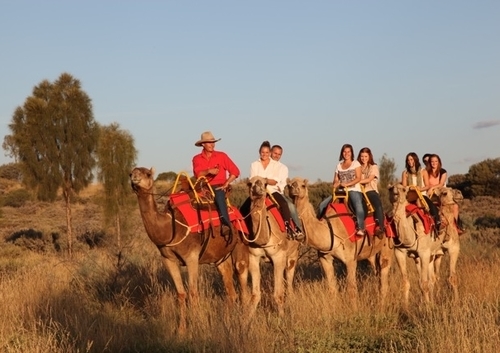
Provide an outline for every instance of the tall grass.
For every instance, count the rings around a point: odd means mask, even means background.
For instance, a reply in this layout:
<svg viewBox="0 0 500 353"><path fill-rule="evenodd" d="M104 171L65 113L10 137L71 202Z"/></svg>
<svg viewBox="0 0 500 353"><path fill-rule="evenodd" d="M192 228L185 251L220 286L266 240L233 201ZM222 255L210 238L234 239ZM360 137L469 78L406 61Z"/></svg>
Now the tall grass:
<svg viewBox="0 0 500 353"><path fill-rule="evenodd" d="M301 259L294 293L288 296L285 315L279 318L273 306L270 264L262 264L264 295L256 315L247 326L244 309L239 306L230 307L225 300L220 279L214 267L202 266L200 282L201 299L198 306L190 308L187 335L180 337L176 332L178 310L174 288L160 262L158 252L146 239L137 239L119 252L105 249L78 252L70 261L55 254L37 254L3 243L0 248L0 352L256 352L495 352L500 342L499 332L500 306L500 250L472 241L463 242L458 265L460 299L456 304L446 283L447 261L443 262L442 275L434 304L427 306L422 303L415 268L410 263L412 287L410 308L406 311L402 308L399 271L395 265L391 271L388 304L383 308L378 308L377 279L371 274L360 270L358 310L354 310L343 288L342 266L337 266L340 271L340 293L336 297L327 291L317 264Z"/></svg>

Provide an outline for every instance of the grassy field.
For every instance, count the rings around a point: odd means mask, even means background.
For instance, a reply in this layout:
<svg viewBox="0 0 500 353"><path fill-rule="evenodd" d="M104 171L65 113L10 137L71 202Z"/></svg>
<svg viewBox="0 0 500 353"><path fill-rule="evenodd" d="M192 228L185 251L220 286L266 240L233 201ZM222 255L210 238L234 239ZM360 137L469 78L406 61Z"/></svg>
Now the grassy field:
<svg viewBox="0 0 500 353"><path fill-rule="evenodd" d="M173 286L166 271L161 265L158 252L148 239L136 211L131 215L126 238L119 249L110 243L93 249L82 243L76 243L73 258L67 258L64 251L30 246L26 243L2 241L16 231L29 228L40 230L44 234L64 233L64 206L31 202L20 208L2 207L0 254L0 352L272 352L496 352L500 343L500 254L498 229L472 230L462 237L462 249L457 268L459 280L460 301L454 303L446 280L448 263L445 256L435 304L427 306L422 303L414 266L410 266L412 286L409 310L402 308L400 274L395 264L391 271L389 300L385 307L378 308L377 279L361 263L359 274L359 303L357 311L353 309L343 287L343 265L336 266L340 281L340 294L336 297L326 290L315 253L303 246L294 292L287 297L285 317L278 317L271 297L272 281L270 264L262 263L264 296L256 316L249 325L245 325L245 312L239 305L231 307L226 303L220 279L213 266L202 266L200 282L200 304L190 309L187 335L180 337L176 332L178 310ZM80 234L103 228L98 206L83 201L74 207L75 233ZM480 206L498 212L498 200L479 199L473 203L466 200L462 214L470 228L475 217L481 216Z"/></svg>

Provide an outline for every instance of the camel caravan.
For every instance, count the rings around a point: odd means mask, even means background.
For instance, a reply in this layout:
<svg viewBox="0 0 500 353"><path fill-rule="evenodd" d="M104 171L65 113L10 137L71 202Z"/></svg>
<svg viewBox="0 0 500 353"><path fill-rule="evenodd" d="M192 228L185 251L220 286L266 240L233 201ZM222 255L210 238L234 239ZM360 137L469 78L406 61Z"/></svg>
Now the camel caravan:
<svg viewBox="0 0 500 353"><path fill-rule="evenodd" d="M458 299L456 265L460 249L456 218L457 205L461 200L461 193L446 187L432 188L432 204L440 213L440 222L435 222L437 214L430 215L429 204L417 186L393 185L389 189L393 209L390 217L382 211L377 189L368 191L362 188L352 191L356 182L336 173L331 196L320 205L317 211L309 199L308 180L298 177L288 179L288 168L279 162L283 149L278 145L271 147L267 140L259 148L260 159L252 164L251 176L248 182L248 198L238 209L229 202L230 183L239 176L240 171L225 153L213 150L216 140L210 132L205 132L194 145L203 147L202 153L193 157L194 178L183 172L178 174L163 210L159 209L155 200L154 169L135 167L130 174L131 187L137 196L140 212L147 235L159 250L164 266L172 278L177 294L179 305L178 331L183 334L187 328L187 304L196 305L199 296L198 279L200 264L213 264L220 273L230 304L238 302L238 294L233 282L236 275L239 286L239 301L246 313L247 323L252 320L261 299L261 261L268 262L273 266L273 299L278 314L283 316L286 296L293 294L293 283L301 246L316 249L329 291L337 298L339 290L333 262L335 258L346 266L346 291L353 308L357 308L358 292L356 274L359 261L367 260L379 280L379 305L383 308L388 294L390 272L394 254L402 276L403 305L408 306L410 287L406 264L407 257L414 259L420 277L419 282L424 302L432 302L443 256L448 253L450 257L449 282L453 289L454 298ZM353 159L352 146L344 145L341 151L341 164ZM359 161L374 163L369 148L363 148L365 155ZM187 268L187 290L181 275L181 265ZM368 168L372 175L378 175L378 168ZM374 178L367 172L364 179L370 181ZM269 158L275 147L278 155ZM289 193L285 199L285 188ZM248 283L251 278L251 291Z"/></svg>
<svg viewBox="0 0 500 353"><path fill-rule="evenodd" d="M187 176L179 175L178 191L172 192L164 210L159 210L155 200L154 179L154 169L137 167L130 174L132 189L136 193L142 219L149 238L158 247L163 263L173 280L179 300L179 332L186 331L187 298L196 304L198 296L198 264L214 264L221 274L229 302L237 302L238 295L233 283L233 275L237 275L240 291L240 301L248 306L250 318L255 311L261 298L260 279L260 261L265 259L274 265L274 300L279 313L283 314L285 292L291 295L294 275L299 256L299 246L308 246L316 250L329 290L337 296L338 288L333 263L333 257L343 262L347 268L346 289L355 307L357 295L356 270L358 261L368 260L378 277L380 286L380 304L384 303L388 289L388 279L394 252L402 275L403 301L408 304L410 287L406 267L406 257L414 259L420 275L420 288L427 303L431 301L434 285L439 277L439 266L444 253L450 253L450 281L457 299L458 294L456 273L455 269L460 247L458 234L453 221L452 205L459 201L456 191L445 187L438 194L445 226L439 233L430 233L431 220L425 209L410 201L411 187L404 187L400 184L390 187L391 199L394 203L393 216L387 219L386 234L382 237L375 236L373 214L367 214L367 234L362 237L355 234L354 228L355 216L345 203L344 199L335 198L324 213L318 218L317 211L309 200L307 180L298 177L288 180L289 194L298 211L305 237L302 243L289 237L285 229L283 220L276 210L278 206L266 191L264 178L254 177L249 181L250 213L245 218L237 208L230 206L233 235L225 238L220 231L220 220L213 203L211 189L201 189L202 180L192 184ZM186 266L188 278L187 291L181 277L180 266ZM248 275L252 278L251 295L248 288ZM422 214L415 214L415 206Z"/></svg>

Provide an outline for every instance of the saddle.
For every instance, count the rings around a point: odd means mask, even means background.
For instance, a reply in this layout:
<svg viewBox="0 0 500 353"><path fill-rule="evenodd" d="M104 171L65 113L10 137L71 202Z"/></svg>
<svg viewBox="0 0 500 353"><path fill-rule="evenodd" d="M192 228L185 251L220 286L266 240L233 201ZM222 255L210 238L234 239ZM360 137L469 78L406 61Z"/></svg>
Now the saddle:
<svg viewBox="0 0 500 353"><path fill-rule="evenodd" d="M344 188L338 188L333 190L333 196L331 202L324 211L323 218L327 219L335 217L339 217L350 236L350 240L354 242L361 237L355 235L356 230L355 215L354 211L349 203L347 190ZM365 219L365 227L368 234L369 235L374 237L376 225L377 226L374 216L374 209L365 192L362 186L362 192L365 205L368 212L367 213ZM327 211L329 207L335 211L335 215L327 216ZM387 219L384 219L386 231L390 226Z"/></svg>
<svg viewBox="0 0 500 353"><path fill-rule="evenodd" d="M173 186L174 191L169 198L169 204L172 208L176 208L181 212L192 232L196 232L200 233L210 228L221 226L220 216L214 201L215 197L215 193L205 177L198 178L194 183L185 172L179 173ZM230 204L228 197L228 193L226 193L226 200L230 221L237 230L249 235L249 233L245 223L243 217L238 209ZM181 187L176 191L178 186Z"/></svg>

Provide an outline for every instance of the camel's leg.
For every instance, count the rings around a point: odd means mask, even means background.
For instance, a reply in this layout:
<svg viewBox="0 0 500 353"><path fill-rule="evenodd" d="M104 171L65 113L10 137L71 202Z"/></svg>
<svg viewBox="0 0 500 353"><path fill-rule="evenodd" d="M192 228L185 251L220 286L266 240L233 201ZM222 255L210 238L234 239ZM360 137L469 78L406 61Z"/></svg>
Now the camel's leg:
<svg viewBox="0 0 500 353"><path fill-rule="evenodd" d="M458 279L456 273L456 266L458 259L458 258L460 251L460 244L458 241L454 241L448 249L448 251L450 255L450 274L448 280L449 283L453 289L454 295L454 301L458 301L459 297L458 286Z"/></svg>
<svg viewBox="0 0 500 353"><path fill-rule="evenodd" d="M237 294L234 286L233 277L233 267L232 260L229 256L227 259L220 263L217 267L218 271L220 272L229 301L233 304L235 303L237 298Z"/></svg>
<svg viewBox="0 0 500 353"><path fill-rule="evenodd" d="M271 257L273 263L274 287L273 295L277 308L279 315L283 317L284 311L284 294L285 290L283 274L287 265L287 258L285 252L279 252Z"/></svg>
<svg viewBox="0 0 500 353"><path fill-rule="evenodd" d="M164 265L169 273L173 281L176 288L178 298L179 306L179 320L178 333L182 335L186 333L187 326L186 311L187 294L185 288L183 284L182 277L180 271L179 266L176 261L173 261L162 256L162 261Z"/></svg>
<svg viewBox="0 0 500 353"><path fill-rule="evenodd" d="M293 283L298 259L299 255L299 248L300 244L295 241L289 243L289 250L288 250L286 266L285 271L285 277L287 293L289 295L293 295Z"/></svg>
<svg viewBox="0 0 500 353"><path fill-rule="evenodd" d="M234 268L235 268L238 279L240 286L240 302L244 305L248 304L250 297L250 293L248 285L249 265L249 248L242 243L238 243L233 251L231 256L232 258Z"/></svg>
<svg viewBox="0 0 500 353"><path fill-rule="evenodd" d="M260 256L255 256L257 255L250 254L249 259L249 271L251 278L252 285L251 298L249 304L249 311L248 318L251 319L255 313L257 307L261 299L261 291L260 284L261 280L260 265Z"/></svg>
<svg viewBox="0 0 500 353"><path fill-rule="evenodd" d="M357 260L353 259L345 262L347 273L347 279L346 277L347 285L347 292L348 296L352 301L353 308L357 311L358 303L358 293L356 277L357 265Z"/></svg>
<svg viewBox="0 0 500 353"><path fill-rule="evenodd" d="M319 260L323 270L327 283L328 288L331 293L337 296L338 292L337 282L334 270L333 263L333 256L329 253L327 254L319 253Z"/></svg>
<svg viewBox="0 0 500 353"><path fill-rule="evenodd" d="M429 273L431 264L430 262L431 258L430 249L419 253L419 257L415 259L415 260L419 274L420 282L420 288L422 292L424 299L426 303L430 303L430 294L429 277Z"/></svg>
<svg viewBox="0 0 500 353"><path fill-rule="evenodd" d="M379 263L378 263L380 283L380 307L383 307L385 304L385 302L389 288L389 274L392 264L394 251L390 249L387 244L380 253L378 257Z"/></svg>
<svg viewBox="0 0 500 353"><path fill-rule="evenodd" d="M407 256L406 252L396 249L395 254L396 261L400 271L402 278L403 301L403 306L404 304L405 309L408 309L409 301L410 286L410 282L408 278L407 267Z"/></svg>
<svg viewBox="0 0 500 353"><path fill-rule="evenodd" d="M199 272L199 267L198 258L199 254L196 252L192 252L188 257L184 259L186 266L188 277L188 291L190 302L195 306L199 304L198 280Z"/></svg>

